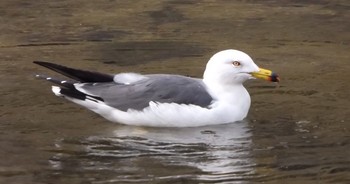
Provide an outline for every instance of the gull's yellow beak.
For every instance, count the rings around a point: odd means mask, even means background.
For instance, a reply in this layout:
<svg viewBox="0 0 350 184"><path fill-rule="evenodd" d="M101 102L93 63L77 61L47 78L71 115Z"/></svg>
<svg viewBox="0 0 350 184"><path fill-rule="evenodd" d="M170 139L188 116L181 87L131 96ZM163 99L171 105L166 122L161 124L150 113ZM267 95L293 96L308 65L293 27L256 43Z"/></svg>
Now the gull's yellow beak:
<svg viewBox="0 0 350 184"><path fill-rule="evenodd" d="M251 74L253 77L262 79L267 80L273 82L278 82L280 81L279 76L275 73L269 70L261 68L259 68L259 72L252 72Z"/></svg>

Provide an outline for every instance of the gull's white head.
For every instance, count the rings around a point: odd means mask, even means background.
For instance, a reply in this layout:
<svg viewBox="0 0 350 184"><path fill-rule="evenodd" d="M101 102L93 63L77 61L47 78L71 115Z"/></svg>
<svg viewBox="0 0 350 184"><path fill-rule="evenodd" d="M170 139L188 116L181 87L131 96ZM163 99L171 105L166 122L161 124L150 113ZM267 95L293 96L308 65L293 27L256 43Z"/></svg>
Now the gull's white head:
<svg viewBox="0 0 350 184"><path fill-rule="evenodd" d="M213 55L207 64L205 70L203 79L207 82L212 82L224 84L237 84L237 83L241 84L248 79L253 78L252 75L253 72L259 72L259 68L254 62L250 56L245 53L241 51L229 49L231 50L227 50L221 51Z"/></svg>

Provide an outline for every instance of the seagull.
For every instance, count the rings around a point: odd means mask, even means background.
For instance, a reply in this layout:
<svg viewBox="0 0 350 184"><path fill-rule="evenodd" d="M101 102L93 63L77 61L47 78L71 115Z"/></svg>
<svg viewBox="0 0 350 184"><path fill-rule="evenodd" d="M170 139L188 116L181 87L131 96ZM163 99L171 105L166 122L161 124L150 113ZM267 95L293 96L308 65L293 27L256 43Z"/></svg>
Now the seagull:
<svg viewBox="0 0 350 184"><path fill-rule="evenodd" d="M213 55L208 62L202 79L170 74L150 74L144 75L136 73L121 73L113 75L71 68L57 64L41 61L34 61L34 63L52 70L70 78L70 80L63 80L43 75L36 75L36 77L49 81L55 84L52 88L52 92L57 96L62 97L70 101L80 105L100 115L110 121L128 125L159 127L192 127L230 123L243 120L247 116L251 102L250 95L243 85L246 80L258 78L267 80L273 82L279 82L279 76L275 73L269 70L258 67L254 62L250 56L243 52L238 50L229 49L221 51Z"/></svg>

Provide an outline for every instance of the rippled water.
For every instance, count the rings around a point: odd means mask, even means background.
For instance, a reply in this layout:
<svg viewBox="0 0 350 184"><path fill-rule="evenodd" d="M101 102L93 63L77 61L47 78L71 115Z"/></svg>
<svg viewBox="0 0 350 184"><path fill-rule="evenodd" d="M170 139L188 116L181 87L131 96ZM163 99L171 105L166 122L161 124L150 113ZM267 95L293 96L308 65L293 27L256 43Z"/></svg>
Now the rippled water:
<svg viewBox="0 0 350 184"><path fill-rule="evenodd" d="M126 182L137 182L142 183L155 181L160 182L181 181L185 182L196 181L210 182L211 181L241 181L243 178L255 176L253 169L255 165L251 153L251 134L246 122L240 122L240 123L228 125L209 127L178 129L156 129L129 127L119 127L111 132L112 136L93 136L77 140L72 139L62 140L58 140L55 144L55 149L49 150L56 154L49 160L52 170L44 175L46 177L52 177L69 181L65 179L78 174L82 176L87 181L99 183Z"/></svg>
<svg viewBox="0 0 350 184"><path fill-rule="evenodd" d="M274 1L180 0L158 1L100 1L96 2L76 1L42 1L2 0L0 4L0 95L0 183L196 183L350 183L350 140L349 133L350 101L349 97L350 57L349 2L344 0L299 1L295 0ZM53 74L30 63L34 60L47 60L74 67L110 73L129 71L145 73L172 73L201 77L207 60L215 51L233 47L248 52L259 66L279 72L282 81L278 86L260 81L249 81L246 85L252 97L252 105L246 121L223 125L193 128L155 128L124 126L112 123L82 108L54 96L50 90L50 85L33 77L35 73Z"/></svg>

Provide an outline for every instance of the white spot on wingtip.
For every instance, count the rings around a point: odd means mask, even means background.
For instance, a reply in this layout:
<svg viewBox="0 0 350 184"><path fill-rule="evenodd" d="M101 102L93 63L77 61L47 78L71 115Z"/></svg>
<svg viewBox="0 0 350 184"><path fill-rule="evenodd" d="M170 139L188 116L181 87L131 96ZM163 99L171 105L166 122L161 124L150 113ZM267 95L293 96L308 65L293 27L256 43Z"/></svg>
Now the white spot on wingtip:
<svg viewBox="0 0 350 184"><path fill-rule="evenodd" d="M68 82L66 81L61 81L62 84Z"/></svg>
<svg viewBox="0 0 350 184"><path fill-rule="evenodd" d="M49 77L47 78L45 79L47 80L51 80L53 78Z"/></svg>
<svg viewBox="0 0 350 184"><path fill-rule="evenodd" d="M52 92L57 96L62 96L62 94L60 92L61 88L57 86L52 86Z"/></svg>

